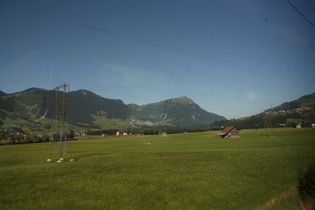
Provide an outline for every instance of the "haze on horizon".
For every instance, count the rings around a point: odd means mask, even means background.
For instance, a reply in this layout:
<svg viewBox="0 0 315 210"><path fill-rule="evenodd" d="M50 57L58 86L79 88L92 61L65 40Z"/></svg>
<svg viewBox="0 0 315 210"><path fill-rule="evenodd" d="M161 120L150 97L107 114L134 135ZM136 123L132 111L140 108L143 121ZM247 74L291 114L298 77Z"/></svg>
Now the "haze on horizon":
<svg viewBox="0 0 315 210"><path fill-rule="evenodd" d="M140 105L157 102L171 98L186 96L190 98L202 108L209 112L224 116L228 119L248 116L259 113L263 110L303 96L315 92L315 52L314 48L315 38L315 28L310 23L315 24L315 4L312 0L290 1L309 21L302 17L286 0L274 1L231 0L219 1L199 0L195 1L183 0L162 1L144 0L126 1L122 0L66 1L40 1L6 0L0 2L0 90L9 93L18 92L33 87L51 89L65 82L70 84L70 90L86 89L106 98L120 99L127 104L134 103Z"/></svg>

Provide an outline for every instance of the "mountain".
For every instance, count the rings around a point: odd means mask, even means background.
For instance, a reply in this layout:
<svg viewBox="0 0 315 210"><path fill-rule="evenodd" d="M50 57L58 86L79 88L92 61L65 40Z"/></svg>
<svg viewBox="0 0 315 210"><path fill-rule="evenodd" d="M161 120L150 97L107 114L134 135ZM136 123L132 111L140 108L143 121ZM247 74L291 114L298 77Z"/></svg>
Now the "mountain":
<svg viewBox="0 0 315 210"><path fill-rule="evenodd" d="M310 109L314 110L315 108L315 91L314 93L307 95L305 95L297 99L290 102L286 102L280 105L275 107L268 110L266 111L273 112L294 111L301 111L305 109L312 110Z"/></svg>
<svg viewBox="0 0 315 210"><path fill-rule="evenodd" d="M302 127L311 127L311 125L315 123L315 93L303 96L295 100L288 102L282 104L273 108L268 109L265 111L252 116L239 119L235 119L227 121L217 122L213 126L217 126L234 125L240 128L253 128L266 127L268 122L269 126L275 127L282 126L289 126L294 127L298 124L302 125Z"/></svg>
<svg viewBox="0 0 315 210"><path fill-rule="evenodd" d="M211 125L214 121L223 120L227 119L223 117L206 111L201 108L189 98L184 96L178 98L170 99L155 103L153 103L141 106L129 105L130 111L130 117L131 121L135 124L140 124L165 126L169 126L173 125L181 127L185 126L206 125Z"/></svg>
<svg viewBox="0 0 315 210"><path fill-rule="evenodd" d="M93 129L127 129L149 127L188 127L200 125L209 125L215 121L220 120L227 120L223 117L206 111L201 108L188 97L182 97L145 105L141 106L134 104L125 105L122 100L109 99L99 96L92 92L87 90L78 90L67 93L65 103L67 104L66 115L66 122L70 126ZM54 90L48 90L36 88L31 88L24 91L11 94L6 94L0 91L0 120L7 126L23 127L32 130L45 130L53 129L55 118L57 105L58 103L60 114L60 107L62 107L63 101L56 103L56 96L62 99L62 92L57 92Z"/></svg>
<svg viewBox="0 0 315 210"><path fill-rule="evenodd" d="M82 125L88 127L97 127L102 126L102 120L104 121L113 119L120 120L126 120L128 117L128 106L124 104L122 100L109 99L101 97L90 91L84 90L79 90L77 91L73 91L68 94L69 100L68 114L68 118L67 122L71 124L78 125L78 126Z"/></svg>
<svg viewBox="0 0 315 210"><path fill-rule="evenodd" d="M7 95L7 94L0 90L0 96L4 96Z"/></svg>

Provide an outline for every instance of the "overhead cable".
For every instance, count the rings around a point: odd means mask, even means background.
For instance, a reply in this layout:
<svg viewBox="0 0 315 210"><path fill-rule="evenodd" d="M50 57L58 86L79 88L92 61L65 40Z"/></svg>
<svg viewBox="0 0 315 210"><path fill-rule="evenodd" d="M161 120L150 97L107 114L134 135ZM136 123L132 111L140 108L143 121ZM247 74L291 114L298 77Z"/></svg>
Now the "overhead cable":
<svg viewBox="0 0 315 210"><path fill-rule="evenodd" d="M306 17L292 4L289 0L286 1L301 15L306 21L308 21L315 29L315 25Z"/></svg>

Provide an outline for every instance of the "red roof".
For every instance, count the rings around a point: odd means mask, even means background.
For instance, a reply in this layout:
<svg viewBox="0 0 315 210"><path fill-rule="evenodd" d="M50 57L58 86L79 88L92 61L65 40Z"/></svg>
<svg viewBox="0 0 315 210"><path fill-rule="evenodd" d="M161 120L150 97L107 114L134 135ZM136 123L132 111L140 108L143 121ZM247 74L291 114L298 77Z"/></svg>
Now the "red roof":
<svg viewBox="0 0 315 210"><path fill-rule="evenodd" d="M235 128L238 129L234 126L228 126L221 131L223 133L227 133L231 131L231 130Z"/></svg>

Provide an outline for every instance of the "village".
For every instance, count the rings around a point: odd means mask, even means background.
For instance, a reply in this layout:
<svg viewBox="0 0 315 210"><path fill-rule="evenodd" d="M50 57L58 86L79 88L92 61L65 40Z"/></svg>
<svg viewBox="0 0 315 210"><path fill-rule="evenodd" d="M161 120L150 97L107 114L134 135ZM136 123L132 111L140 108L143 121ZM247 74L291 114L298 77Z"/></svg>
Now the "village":
<svg viewBox="0 0 315 210"><path fill-rule="evenodd" d="M311 107L299 107L301 108L296 108L292 110L287 110L271 111L267 111L263 113L275 115L289 113L303 113L307 111L310 111L315 110Z"/></svg>

